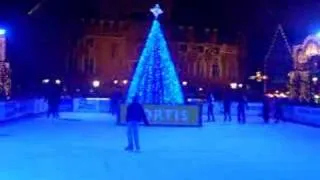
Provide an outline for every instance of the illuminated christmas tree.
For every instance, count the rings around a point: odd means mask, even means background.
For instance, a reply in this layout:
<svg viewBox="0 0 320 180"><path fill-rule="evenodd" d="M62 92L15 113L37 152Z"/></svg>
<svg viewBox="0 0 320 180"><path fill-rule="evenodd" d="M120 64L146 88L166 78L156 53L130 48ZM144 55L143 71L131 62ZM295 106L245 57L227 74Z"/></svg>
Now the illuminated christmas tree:
<svg viewBox="0 0 320 180"><path fill-rule="evenodd" d="M173 63L170 55L166 41L161 29L161 26L157 18L161 14L163 13L158 4L154 7L150 11L154 14L155 18L152 24L152 26L147 38L145 45L140 57L132 80L129 89L127 99L127 103L130 103L132 101L133 97L138 96L141 103L148 104L184 104L184 99L179 80Z"/></svg>

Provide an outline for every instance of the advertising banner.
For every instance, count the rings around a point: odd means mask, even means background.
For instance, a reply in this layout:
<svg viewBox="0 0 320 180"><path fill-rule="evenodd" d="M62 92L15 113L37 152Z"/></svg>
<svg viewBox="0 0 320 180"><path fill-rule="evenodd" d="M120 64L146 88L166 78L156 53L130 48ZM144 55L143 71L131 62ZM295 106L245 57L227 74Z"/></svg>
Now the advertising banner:
<svg viewBox="0 0 320 180"><path fill-rule="evenodd" d="M71 98L63 98L61 101L59 108L60 111L65 112L72 112L73 110L73 99Z"/></svg>
<svg viewBox="0 0 320 180"><path fill-rule="evenodd" d="M73 111L76 112L99 112L99 101L93 100L88 100L84 98L74 99L73 102Z"/></svg>
<svg viewBox="0 0 320 180"><path fill-rule="evenodd" d="M15 101L7 102L4 107L5 109L5 116L4 114L5 119L9 119L21 117L26 115L34 113L34 101L32 100L27 100L25 101L17 102Z"/></svg>
<svg viewBox="0 0 320 180"><path fill-rule="evenodd" d="M202 126L201 113L201 107L197 105L143 105L149 124L153 126L191 126L197 127ZM120 124L125 124L126 122L126 115L127 105L123 104L122 103L120 110L119 120Z"/></svg>

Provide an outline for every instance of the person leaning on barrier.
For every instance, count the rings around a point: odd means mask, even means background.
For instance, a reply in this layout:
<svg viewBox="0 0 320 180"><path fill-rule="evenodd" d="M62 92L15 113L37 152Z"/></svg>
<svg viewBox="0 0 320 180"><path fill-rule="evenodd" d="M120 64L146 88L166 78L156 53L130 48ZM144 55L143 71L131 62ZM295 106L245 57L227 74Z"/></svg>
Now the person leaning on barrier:
<svg viewBox="0 0 320 180"><path fill-rule="evenodd" d="M134 97L132 103L127 106L126 123L127 121L127 134L128 144L126 148L124 149L127 151L132 151L135 149L136 151L140 151L139 132L139 126L140 122L144 122L144 124L148 126L149 124L145 113L143 107L138 101L138 96Z"/></svg>

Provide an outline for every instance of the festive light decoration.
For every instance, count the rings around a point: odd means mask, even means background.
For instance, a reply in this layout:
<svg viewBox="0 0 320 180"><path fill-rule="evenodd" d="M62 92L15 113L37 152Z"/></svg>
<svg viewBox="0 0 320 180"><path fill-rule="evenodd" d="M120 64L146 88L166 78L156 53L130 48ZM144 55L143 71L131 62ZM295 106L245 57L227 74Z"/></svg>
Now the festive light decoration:
<svg viewBox="0 0 320 180"><path fill-rule="evenodd" d="M4 29L0 29L0 97L4 97L7 99L11 98L10 97L11 87L11 82L10 73L11 75L10 65L8 61L7 62L6 51L6 30Z"/></svg>
<svg viewBox="0 0 320 180"><path fill-rule="evenodd" d="M163 10L160 8L159 4L157 4L152 8L150 10L153 14L155 17L155 19L157 19L159 15L163 14Z"/></svg>
<svg viewBox="0 0 320 180"><path fill-rule="evenodd" d="M171 59L167 44L161 29L160 23L156 18L163 12L160 8L158 4L154 7L150 11L154 14L155 18L153 22L145 44L145 46L139 59L138 64L131 82L128 92L127 103L131 102L134 96L138 96L141 103L150 104L184 104L184 97L182 92L180 83L175 70L175 67Z"/></svg>
<svg viewBox="0 0 320 180"><path fill-rule="evenodd" d="M283 28L281 24L279 24L275 32L270 46L268 50L264 59L264 73L268 74L268 81L264 81L264 90L265 92L279 88L285 88L287 85L287 73L291 71L293 63L292 58L292 49L288 42L287 36L286 36Z"/></svg>
<svg viewBox="0 0 320 180"><path fill-rule="evenodd" d="M267 76L262 74L263 73L259 71L258 70L254 76L250 76L249 79L254 80L258 81L256 82L261 82L268 79L268 77Z"/></svg>

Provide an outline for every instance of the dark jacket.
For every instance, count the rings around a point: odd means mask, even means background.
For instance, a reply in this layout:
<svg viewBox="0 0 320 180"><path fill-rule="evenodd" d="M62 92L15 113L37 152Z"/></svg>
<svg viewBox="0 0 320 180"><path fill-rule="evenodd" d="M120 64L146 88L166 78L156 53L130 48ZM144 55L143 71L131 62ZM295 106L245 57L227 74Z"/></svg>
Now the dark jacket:
<svg viewBox="0 0 320 180"><path fill-rule="evenodd" d="M147 120L146 115L143 108L141 104L133 102L134 103L129 104L127 108L126 120L127 122L134 121L139 122L143 121L146 124L148 124Z"/></svg>

